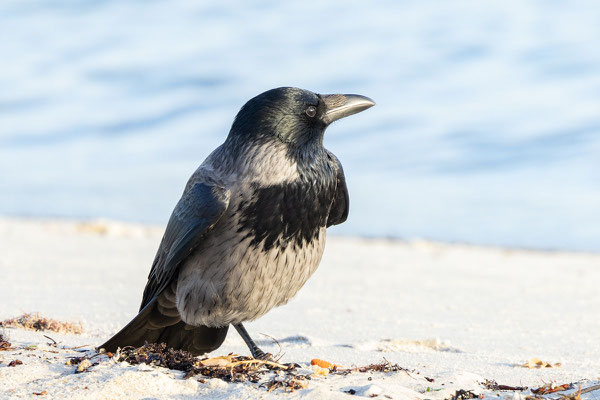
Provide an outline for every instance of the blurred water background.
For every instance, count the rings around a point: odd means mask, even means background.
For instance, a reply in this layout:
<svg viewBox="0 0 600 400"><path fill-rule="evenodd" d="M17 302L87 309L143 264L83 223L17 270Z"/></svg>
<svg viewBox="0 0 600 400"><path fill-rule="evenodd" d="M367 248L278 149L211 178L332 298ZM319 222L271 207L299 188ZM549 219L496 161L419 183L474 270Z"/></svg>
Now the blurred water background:
<svg viewBox="0 0 600 400"><path fill-rule="evenodd" d="M336 234L430 239L522 247L600 251L600 4L596 1L372 1L235 1L4 1L0 5L0 214L14 216L108 218L165 224L188 177L209 153L224 140L234 115L248 98L276 86L296 86L322 93L360 93L375 99L377 107L332 125L326 133L326 146L343 161L352 198L349 221L335 229Z"/></svg>

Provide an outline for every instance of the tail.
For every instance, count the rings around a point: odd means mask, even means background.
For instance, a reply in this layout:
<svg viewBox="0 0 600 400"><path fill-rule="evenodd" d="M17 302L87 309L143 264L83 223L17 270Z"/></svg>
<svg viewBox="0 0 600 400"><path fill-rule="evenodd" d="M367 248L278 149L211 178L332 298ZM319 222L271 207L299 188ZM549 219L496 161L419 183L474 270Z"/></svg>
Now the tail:
<svg viewBox="0 0 600 400"><path fill-rule="evenodd" d="M217 328L202 326L191 326L182 321L174 301L174 294L168 288L144 307L134 319L110 339L99 347L109 351L114 352L120 347L130 346L139 347L146 343L166 343L167 347L189 351L194 355L201 355L215 350L220 347L227 335L228 326Z"/></svg>

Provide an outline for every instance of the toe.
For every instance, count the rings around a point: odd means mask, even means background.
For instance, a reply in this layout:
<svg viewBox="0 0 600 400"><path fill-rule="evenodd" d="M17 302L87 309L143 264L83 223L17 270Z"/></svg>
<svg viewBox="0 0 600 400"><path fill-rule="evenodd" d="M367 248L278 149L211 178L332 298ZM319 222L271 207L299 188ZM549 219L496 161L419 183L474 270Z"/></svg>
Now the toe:
<svg viewBox="0 0 600 400"><path fill-rule="evenodd" d="M273 361L274 359L273 355L270 353L265 353L262 351L258 351L254 356L255 359L259 359L265 361Z"/></svg>

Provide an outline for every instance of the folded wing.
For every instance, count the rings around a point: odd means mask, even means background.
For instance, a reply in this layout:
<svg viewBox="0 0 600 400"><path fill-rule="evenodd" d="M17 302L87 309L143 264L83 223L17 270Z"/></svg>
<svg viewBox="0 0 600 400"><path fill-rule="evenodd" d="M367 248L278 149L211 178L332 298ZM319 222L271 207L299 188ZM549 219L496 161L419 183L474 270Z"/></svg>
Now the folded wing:
<svg viewBox="0 0 600 400"><path fill-rule="evenodd" d="M143 345L145 341L152 342L165 342L167 346L190 351L195 354L201 354L218 348L226 336L227 327L222 328L196 327L185 324L181 319L177 310L175 296L178 271L182 263L194 251L224 214L228 206L230 194L228 190L220 185L212 184L192 178L188 184L180 200L172 213L149 275L139 313L132 321L113 337L100 347L113 352L119 347Z"/></svg>

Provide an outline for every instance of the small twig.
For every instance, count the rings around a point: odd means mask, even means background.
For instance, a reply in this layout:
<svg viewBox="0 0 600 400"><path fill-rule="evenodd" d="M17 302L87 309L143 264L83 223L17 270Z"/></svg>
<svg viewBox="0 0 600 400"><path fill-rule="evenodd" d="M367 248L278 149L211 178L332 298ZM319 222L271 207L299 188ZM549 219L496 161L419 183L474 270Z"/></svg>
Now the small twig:
<svg viewBox="0 0 600 400"><path fill-rule="evenodd" d="M403 368L401 370L407 374L405 375L407 375L413 379L417 380L416 379L416 378L411 375L407 369ZM393 366L393 364L388 360L384 357L383 358L389 367L392 368Z"/></svg>
<svg viewBox="0 0 600 400"><path fill-rule="evenodd" d="M85 344L87 345L82 345L74 347L67 348L70 350L76 350L81 348L91 346L89 345Z"/></svg>
<svg viewBox="0 0 600 400"><path fill-rule="evenodd" d="M567 395L560 394L558 395L563 396L559 398L562 400L567 399L575 399L579 397L582 394L588 393L600 389L600 385L595 385L585 389L581 389L571 394Z"/></svg>
<svg viewBox="0 0 600 400"><path fill-rule="evenodd" d="M275 342L278 345L279 349L278 353L273 357L276 361L278 361L282 358L284 354L281 354L282 353L282 347L278 340L272 336L262 333L260 334L269 338ZM281 355L280 357L280 353Z"/></svg>
<svg viewBox="0 0 600 400"><path fill-rule="evenodd" d="M52 338L46 335L42 335L53 342L52 344L48 343L48 345L55 347L57 346L57 342Z"/></svg>
<svg viewBox="0 0 600 400"><path fill-rule="evenodd" d="M284 370L289 369L289 367L285 365L270 361L266 360L254 359L250 359L252 360L246 360L233 362L225 365L224 367L233 369L235 367L241 365L257 364L268 365L279 368Z"/></svg>
<svg viewBox="0 0 600 400"><path fill-rule="evenodd" d="M581 390L580 394L584 394L593 391L598 390L600 389L600 385L596 385L589 387L585 389Z"/></svg>

